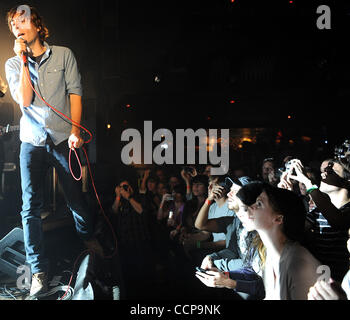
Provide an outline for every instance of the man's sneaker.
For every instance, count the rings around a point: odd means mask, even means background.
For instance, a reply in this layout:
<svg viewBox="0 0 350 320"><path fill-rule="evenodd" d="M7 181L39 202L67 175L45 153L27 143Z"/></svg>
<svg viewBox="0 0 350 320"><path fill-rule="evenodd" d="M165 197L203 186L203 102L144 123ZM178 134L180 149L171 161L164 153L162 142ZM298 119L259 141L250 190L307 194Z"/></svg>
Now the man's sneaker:
<svg viewBox="0 0 350 320"><path fill-rule="evenodd" d="M85 245L88 249L102 257L104 257L104 252L102 247L96 238L91 238L90 240L84 241Z"/></svg>
<svg viewBox="0 0 350 320"><path fill-rule="evenodd" d="M46 293L48 290L48 278L46 273L44 272L40 272L32 275L32 280L30 292L30 296L37 296Z"/></svg>

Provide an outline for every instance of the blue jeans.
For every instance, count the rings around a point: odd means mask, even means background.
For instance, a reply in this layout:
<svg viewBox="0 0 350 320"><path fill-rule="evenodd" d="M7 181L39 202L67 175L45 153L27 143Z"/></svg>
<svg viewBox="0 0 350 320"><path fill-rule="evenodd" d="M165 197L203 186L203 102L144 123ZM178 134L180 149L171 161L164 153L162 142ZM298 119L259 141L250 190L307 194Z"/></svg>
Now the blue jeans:
<svg viewBox="0 0 350 320"><path fill-rule="evenodd" d="M83 240L87 240L92 237L93 229L93 217L89 210L81 189L81 183L75 180L72 176L70 172L68 160L69 149L67 140L55 146L50 138L48 138L45 146L34 146L31 144L22 142L20 153L20 162L22 197L22 210L21 214L27 263L31 266L32 273L43 272L48 272L48 260L44 254L43 234L42 225L41 214L44 204L44 183L47 170L50 166L54 166L56 170L68 207L72 213L78 235ZM72 159L72 169L74 170L73 164L77 162L74 153ZM76 174L77 171L72 171Z"/></svg>

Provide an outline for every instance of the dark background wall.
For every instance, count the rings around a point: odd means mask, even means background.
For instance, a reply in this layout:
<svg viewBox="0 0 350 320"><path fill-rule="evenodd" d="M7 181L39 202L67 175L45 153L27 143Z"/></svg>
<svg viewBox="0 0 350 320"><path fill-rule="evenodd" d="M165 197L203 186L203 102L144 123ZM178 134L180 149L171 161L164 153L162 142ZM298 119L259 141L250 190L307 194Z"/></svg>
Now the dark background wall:
<svg viewBox="0 0 350 320"><path fill-rule="evenodd" d="M349 60L347 37L350 25L349 6L340 1L284 1L218 0L204 1L194 0L180 1L154 0L150 1L102 0L91 2L81 0L39 1L26 2L38 8L45 19L51 34L48 43L70 47L76 55L82 76L84 88L84 123L95 135L89 149L92 162L103 165L120 166L120 133L126 128L138 128L142 132L144 120L152 120L154 131L158 128L232 128L263 128L275 128L275 131L262 130L262 139L267 147L273 145L278 129L287 134L287 139L308 136L317 142L308 148L309 152L341 143L348 134ZM8 0L1 0L0 7L0 75L4 78L4 62L12 55L13 39L7 28L5 16L8 9L23 2ZM1 125L18 123L20 115L17 107L8 94L0 103L11 103L12 107L2 108ZM321 3L331 7L331 30L319 30L316 25L317 16L316 9ZM106 129L106 124L111 124L111 130Z"/></svg>

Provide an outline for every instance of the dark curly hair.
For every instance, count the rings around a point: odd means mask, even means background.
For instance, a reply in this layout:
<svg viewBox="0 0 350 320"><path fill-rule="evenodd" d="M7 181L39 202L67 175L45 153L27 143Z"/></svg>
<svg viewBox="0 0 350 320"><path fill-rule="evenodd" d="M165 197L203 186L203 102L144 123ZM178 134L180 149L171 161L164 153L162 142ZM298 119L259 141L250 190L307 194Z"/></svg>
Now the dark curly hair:
<svg viewBox="0 0 350 320"><path fill-rule="evenodd" d="M41 42L43 43L49 36L49 31L44 22L43 19L39 13L37 9L31 6L27 6L30 8L31 20L35 27L39 29L39 37ZM9 10L6 17L7 19L8 26L11 32L12 32L12 27L11 23L13 19L14 16L16 15L18 6L16 6Z"/></svg>

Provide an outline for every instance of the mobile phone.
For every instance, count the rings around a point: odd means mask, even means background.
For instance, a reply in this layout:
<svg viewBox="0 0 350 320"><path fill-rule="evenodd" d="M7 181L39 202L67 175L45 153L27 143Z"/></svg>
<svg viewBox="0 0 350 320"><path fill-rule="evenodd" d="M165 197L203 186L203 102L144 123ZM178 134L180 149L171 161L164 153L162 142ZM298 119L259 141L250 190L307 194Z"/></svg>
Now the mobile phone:
<svg viewBox="0 0 350 320"><path fill-rule="evenodd" d="M206 273L206 275L208 270L198 267L196 267L196 270L199 272Z"/></svg>

